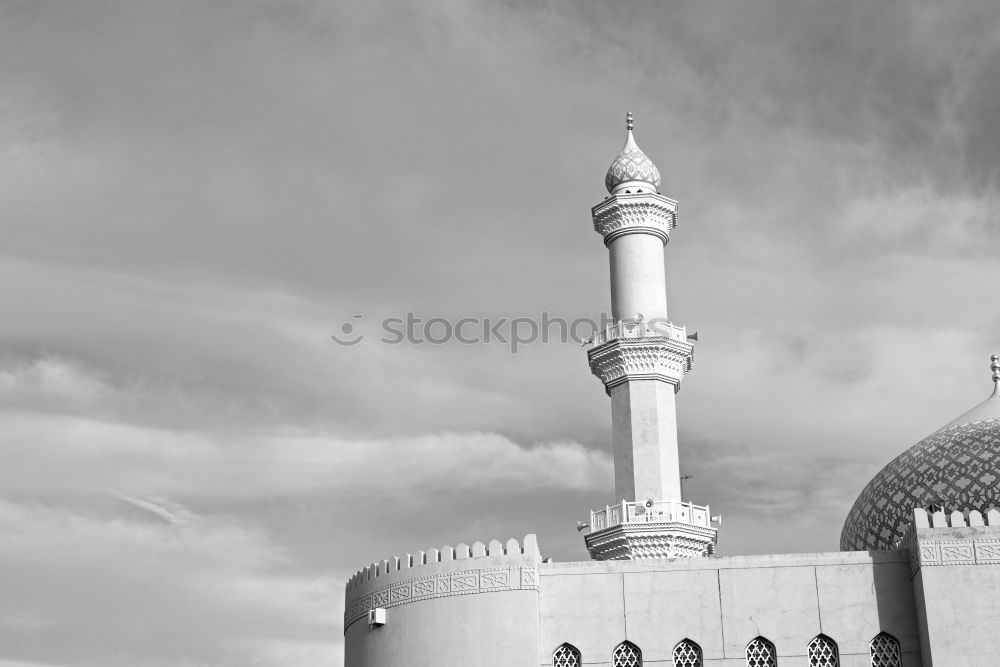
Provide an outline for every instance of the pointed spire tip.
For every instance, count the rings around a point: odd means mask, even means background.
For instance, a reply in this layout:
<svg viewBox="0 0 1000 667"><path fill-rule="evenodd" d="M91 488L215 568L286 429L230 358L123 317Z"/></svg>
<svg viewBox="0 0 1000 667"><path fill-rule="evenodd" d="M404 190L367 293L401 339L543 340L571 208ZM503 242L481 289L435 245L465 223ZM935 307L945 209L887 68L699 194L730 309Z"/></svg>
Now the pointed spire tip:
<svg viewBox="0 0 1000 667"><path fill-rule="evenodd" d="M626 126L628 131L631 131L634 127L634 121L632 112L627 112L626 117Z"/></svg>

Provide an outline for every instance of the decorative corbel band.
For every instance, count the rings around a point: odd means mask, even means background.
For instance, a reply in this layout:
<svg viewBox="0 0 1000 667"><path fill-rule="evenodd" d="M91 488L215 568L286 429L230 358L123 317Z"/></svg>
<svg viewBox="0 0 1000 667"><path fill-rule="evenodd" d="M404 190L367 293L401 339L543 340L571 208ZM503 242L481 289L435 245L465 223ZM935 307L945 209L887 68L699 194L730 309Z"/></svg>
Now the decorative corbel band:
<svg viewBox="0 0 1000 667"><path fill-rule="evenodd" d="M621 524L585 535L585 542L589 552L594 560L631 560L655 558L688 558L703 557L713 554L717 540L717 530L678 522L665 522L644 524Z"/></svg>
<svg viewBox="0 0 1000 667"><path fill-rule="evenodd" d="M664 244L668 243L670 231L677 225L677 202L664 196L650 193L622 194L613 195L600 204L592 208L592 216L595 230L603 236L606 246L617 237L627 234L638 233L650 234L659 237Z"/></svg>
<svg viewBox="0 0 1000 667"><path fill-rule="evenodd" d="M681 381L686 373L692 369L694 347L691 343L658 336L635 339L614 339L591 349L588 353L588 360L592 373L600 379L609 393L611 388L629 380L642 379L654 379L669 383L678 391Z"/></svg>

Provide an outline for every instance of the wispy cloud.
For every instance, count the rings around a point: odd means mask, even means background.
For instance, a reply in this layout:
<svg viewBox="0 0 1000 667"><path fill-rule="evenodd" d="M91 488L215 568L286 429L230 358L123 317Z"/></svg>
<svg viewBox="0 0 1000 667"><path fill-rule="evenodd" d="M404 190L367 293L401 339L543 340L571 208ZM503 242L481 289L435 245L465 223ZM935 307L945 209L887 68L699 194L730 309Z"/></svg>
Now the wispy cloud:
<svg viewBox="0 0 1000 667"><path fill-rule="evenodd" d="M300 654L313 656L308 665L336 659L336 645L326 641L323 652L314 650L337 620L339 578L332 574L296 574L289 571L289 556L257 529L216 518L200 517L181 523L135 521L126 513L94 515L64 505L0 503L0 523L6 539L0 567L8 576L0 609L0 634L6 658L49 661L56 664L246 664L276 649L301 643Z"/></svg>
<svg viewBox="0 0 1000 667"><path fill-rule="evenodd" d="M335 346L328 335L358 312L369 324L392 314L593 316L607 309L607 252L590 228L587 207L601 200L603 171L621 145L622 113L636 112L638 140L664 174L664 193L681 200L681 221L667 250L671 317L701 332L695 367L678 398L689 494L725 515L721 551L832 549L850 497L879 464L986 395L986 355L1000 347L993 304L997 281L997 67L1000 19L991 3L663 3L633 0L612 5L428 2L417 4L288 2L4 3L0 8L0 305L0 489L0 526L13 545L0 559L13 587L0 603L0 659L16 665L156 665L337 664L338 578L377 557L448 543L537 532L548 555L585 558L574 522L611 499L609 403L576 346L529 346L516 356L497 346Z"/></svg>

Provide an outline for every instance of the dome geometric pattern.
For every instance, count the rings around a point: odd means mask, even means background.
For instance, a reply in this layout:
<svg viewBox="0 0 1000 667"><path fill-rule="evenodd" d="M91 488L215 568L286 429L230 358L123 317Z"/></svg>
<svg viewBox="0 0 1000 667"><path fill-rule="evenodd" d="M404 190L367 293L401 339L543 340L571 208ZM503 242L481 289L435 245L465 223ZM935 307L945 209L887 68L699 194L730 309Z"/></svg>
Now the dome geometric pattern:
<svg viewBox="0 0 1000 667"><path fill-rule="evenodd" d="M612 163L606 174L605 183L607 189L612 195L617 187L626 183L638 181L648 183L654 191L658 190L660 185L660 174L656 166L639 148L635 142L632 132L633 124L632 113L626 115L627 139L625 145L622 150Z"/></svg>
<svg viewBox="0 0 1000 667"><path fill-rule="evenodd" d="M925 438L890 462L865 487L849 512L842 531L840 543L841 551L893 549L909 522L912 509L938 506L948 512L956 509L985 511L1000 506L1000 417L989 417L955 426L949 425ZM985 418L985 411L994 412L1000 404L996 395L970 413Z"/></svg>
<svg viewBox="0 0 1000 667"><path fill-rule="evenodd" d="M657 167L637 146L632 138L631 132L629 132L628 139L625 147L612 163L607 171L605 179L605 186L610 193L619 185L631 181L641 181L650 184L655 192L660 187L661 177Z"/></svg>

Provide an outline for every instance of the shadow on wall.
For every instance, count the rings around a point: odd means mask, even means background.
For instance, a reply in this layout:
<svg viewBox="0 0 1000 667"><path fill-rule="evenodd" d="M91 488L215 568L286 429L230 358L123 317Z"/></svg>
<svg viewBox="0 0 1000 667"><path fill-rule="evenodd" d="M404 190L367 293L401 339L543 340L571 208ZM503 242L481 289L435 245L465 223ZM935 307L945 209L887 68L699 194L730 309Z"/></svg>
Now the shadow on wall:
<svg viewBox="0 0 1000 667"><path fill-rule="evenodd" d="M897 563L878 563L879 556L883 556L887 553L883 551L872 551L868 553L875 562L873 569L874 587L880 634L870 639L869 648L873 653L873 657L880 653L891 653L899 650L903 667L921 666L921 655L920 634L924 629L918 625L918 613L914 591L914 584L908 568L900 568ZM906 559L908 550L901 549L892 553L895 559L901 556Z"/></svg>

